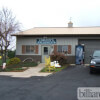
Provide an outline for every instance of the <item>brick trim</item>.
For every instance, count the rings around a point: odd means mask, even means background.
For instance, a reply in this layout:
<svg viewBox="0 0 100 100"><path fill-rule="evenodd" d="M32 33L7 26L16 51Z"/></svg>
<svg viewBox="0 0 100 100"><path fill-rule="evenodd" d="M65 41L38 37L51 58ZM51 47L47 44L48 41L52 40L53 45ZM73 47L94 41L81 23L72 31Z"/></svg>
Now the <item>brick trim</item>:
<svg viewBox="0 0 100 100"><path fill-rule="evenodd" d="M32 58L34 62L35 61L36 62L40 61L40 63L42 59L40 58L42 58L41 55L17 55L15 56L21 59L21 61L23 61L27 58Z"/></svg>

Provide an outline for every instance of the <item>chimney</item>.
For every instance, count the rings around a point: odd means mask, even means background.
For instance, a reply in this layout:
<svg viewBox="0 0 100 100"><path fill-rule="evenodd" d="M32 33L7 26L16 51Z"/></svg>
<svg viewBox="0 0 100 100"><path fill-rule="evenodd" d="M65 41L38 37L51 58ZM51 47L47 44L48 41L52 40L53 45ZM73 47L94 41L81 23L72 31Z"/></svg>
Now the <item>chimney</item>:
<svg viewBox="0 0 100 100"><path fill-rule="evenodd" d="M68 24L68 28L72 28L73 27L73 23L70 21Z"/></svg>

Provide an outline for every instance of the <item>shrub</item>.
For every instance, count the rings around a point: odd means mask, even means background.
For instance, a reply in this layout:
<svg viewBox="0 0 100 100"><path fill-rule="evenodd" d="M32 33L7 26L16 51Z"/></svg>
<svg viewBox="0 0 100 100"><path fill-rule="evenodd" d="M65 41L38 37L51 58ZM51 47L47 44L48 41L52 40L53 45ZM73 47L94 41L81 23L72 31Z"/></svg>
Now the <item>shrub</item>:
<svg viewBox="0 0 100 100"><path fill-rule="evenodd" d="M15 57L15 51L13 51L9 50L8 52L8 56L10 59Z"/></svg>
<svg viewBox="0 0 100 100"><path fill-rule="evenodd" d="M8 65L11 65L20 63L21 61L19 58L15 57L13 58L11 58L8 63Z"/></svg>
<svg viewBox="0 0 100 100"><path fill-rule="evenodd" d="M51 61L58 61L60 65L68 64L67 63L67 55L66 57L63 53L55 52L54 53L50 55Z"/></svg>
<svg viewBox="0 0 100 100"><path fill-rule="evenodd" d="M21 67L33 67L39 65L35 62L22 62L18 65Z"/></svg>
<svg viewBox="0 0 100 100"><path fill-rule="evenodd" d="M38 64L35 62L21 62L17 64L9 65L6 67L10 68L18 68L21 67L19 68L24 67L36 67Z"/></svg>

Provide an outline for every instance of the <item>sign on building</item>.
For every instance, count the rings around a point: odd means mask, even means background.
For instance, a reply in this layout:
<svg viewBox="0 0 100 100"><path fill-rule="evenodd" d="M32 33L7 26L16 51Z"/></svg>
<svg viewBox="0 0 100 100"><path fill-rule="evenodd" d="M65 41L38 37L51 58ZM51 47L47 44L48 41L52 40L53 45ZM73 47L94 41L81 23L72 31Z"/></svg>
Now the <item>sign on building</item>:
<svg viewBox="0 0 100 100"><path fill-rule="evenodd" d="M49 39L45 38L47 39L43 38L45 39L37 39L36 42L38 44L56 44L56 39Z"/></svg>

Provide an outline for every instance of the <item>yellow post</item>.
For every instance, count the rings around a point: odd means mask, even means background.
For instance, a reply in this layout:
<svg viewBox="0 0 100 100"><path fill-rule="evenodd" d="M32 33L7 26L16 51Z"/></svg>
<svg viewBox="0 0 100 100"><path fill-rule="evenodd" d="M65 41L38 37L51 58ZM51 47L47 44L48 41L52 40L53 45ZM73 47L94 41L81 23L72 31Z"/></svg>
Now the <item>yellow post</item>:
<svg viewBox="0 0 100 100"><path fill-rule="evenodd" d="M49 71L49 73L52 69L55 70L55 66L51 66L51 64L50 55L49 58L46 58L46 55L45 58L45 72L47 68Z"/></svg>

